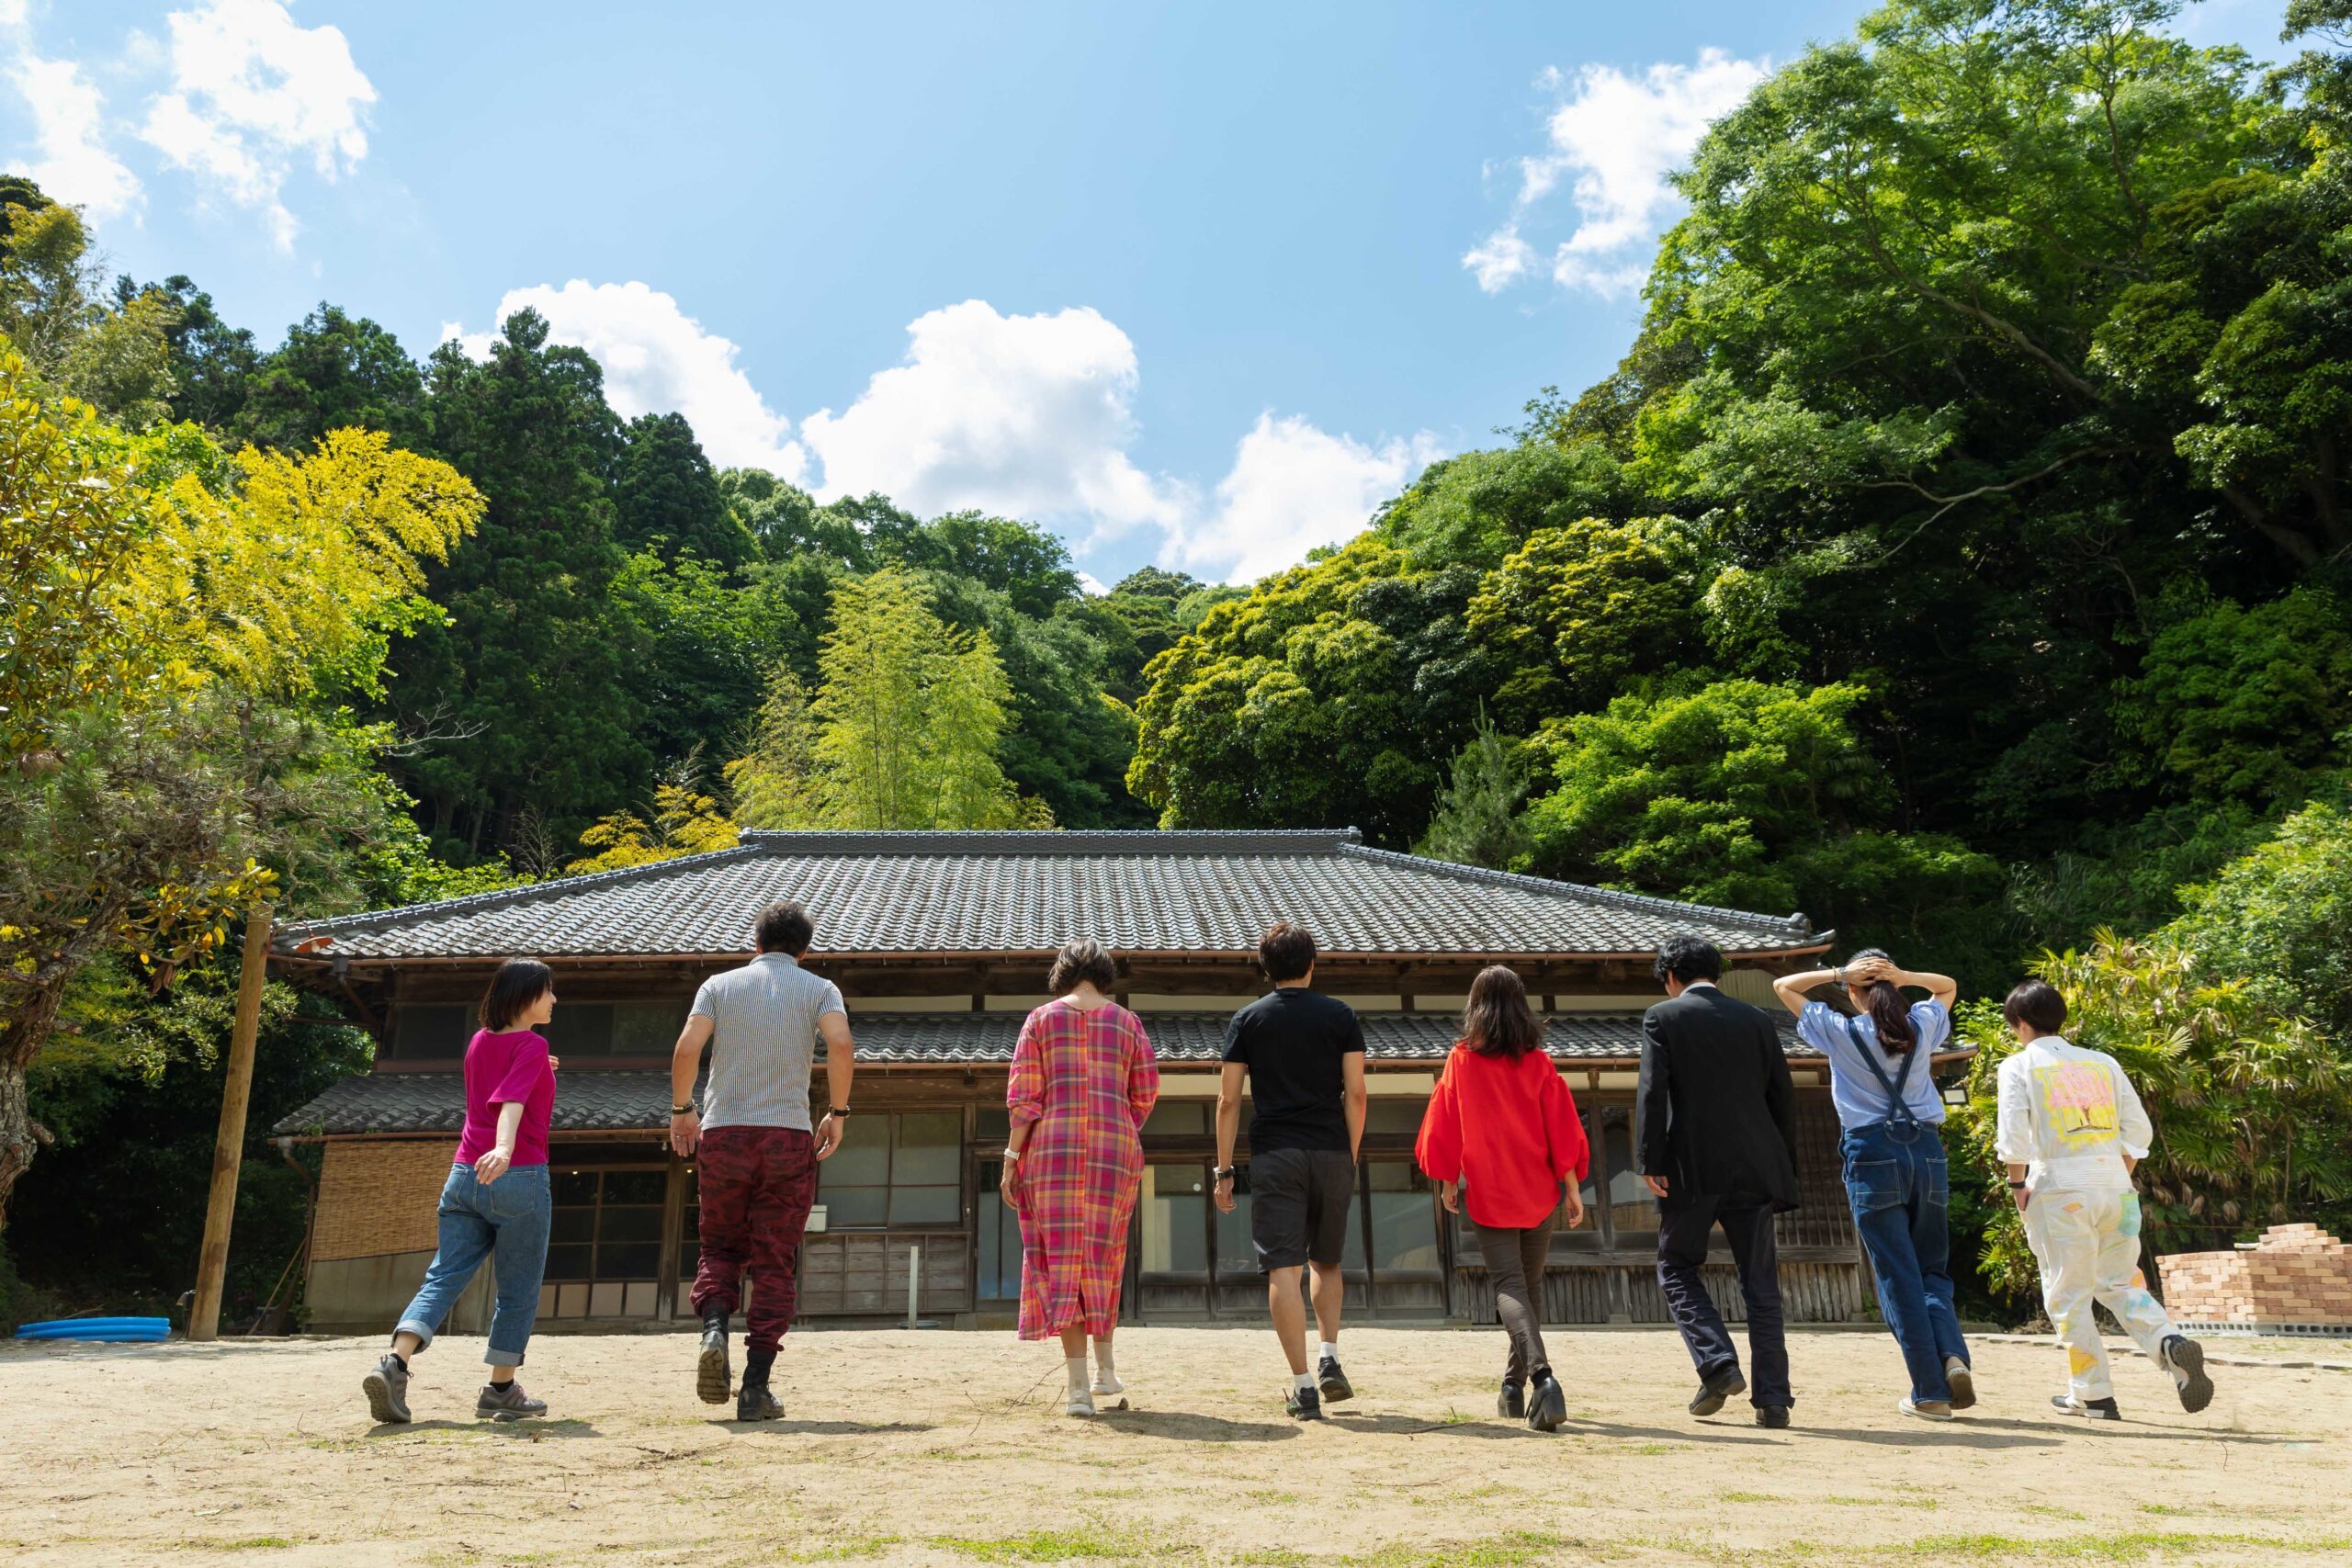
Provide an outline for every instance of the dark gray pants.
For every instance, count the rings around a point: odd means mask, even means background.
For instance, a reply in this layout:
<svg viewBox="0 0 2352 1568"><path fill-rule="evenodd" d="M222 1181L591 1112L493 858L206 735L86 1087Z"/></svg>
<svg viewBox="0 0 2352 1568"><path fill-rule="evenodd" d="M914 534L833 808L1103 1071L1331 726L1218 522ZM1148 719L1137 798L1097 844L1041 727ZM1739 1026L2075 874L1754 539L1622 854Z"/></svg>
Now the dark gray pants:
<svg viewBox="0 0 2352 1568"><path fill-rule="evenodd" d="M1475 1224L1476 1238L1494 1292L1498 1314L1510 1340L1506 1382L1523 1384L1533 1372L1550 1366L1540 1329L1542 1315L1542 1286L1557 1215L1557 1208L1536 1226L1521 1229Z"/></svg>

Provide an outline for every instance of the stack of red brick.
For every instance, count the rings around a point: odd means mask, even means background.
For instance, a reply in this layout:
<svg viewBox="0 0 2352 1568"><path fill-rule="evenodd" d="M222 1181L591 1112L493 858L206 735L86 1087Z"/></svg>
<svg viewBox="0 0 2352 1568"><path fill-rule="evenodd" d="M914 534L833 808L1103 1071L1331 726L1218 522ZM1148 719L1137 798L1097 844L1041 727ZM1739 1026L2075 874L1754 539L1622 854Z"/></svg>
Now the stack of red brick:
<svg viewBox="0 0 2352 1568"><path fill-rule="evenodd" d="M2167 1312L2176 1321L2187 1324L2244 1325L2249 1327L2352 1325L2352 1247L2320 1230L2314 1223L2271 1226L2253 1247L2232 1251L2165 1256L2157 1258Z"/></svg>

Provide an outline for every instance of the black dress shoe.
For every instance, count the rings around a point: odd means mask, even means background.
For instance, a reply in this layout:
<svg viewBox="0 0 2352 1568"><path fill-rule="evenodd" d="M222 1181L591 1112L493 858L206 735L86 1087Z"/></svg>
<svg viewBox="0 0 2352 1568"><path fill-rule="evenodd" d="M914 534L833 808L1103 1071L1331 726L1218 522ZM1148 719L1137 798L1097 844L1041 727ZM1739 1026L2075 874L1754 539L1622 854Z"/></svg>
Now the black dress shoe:
<svg viewBox="0 0 2352 1568"><path fill-rule="evenodd" d="M1688 1406L1689 1412L1695 1416L1707 1416L1717 1413L1731 1396L1745 1392L1747 1385L1736 1366L1731 1366L1703 1379L1700 1389Z"/></svg>
<svg viewBox="0 0 2352 1568"><path fill-rule="evenodd" d="M1532 1387L1528 1402L1527 1424L1534 1430L1548 1433L1556 1430L1565 1420L1565 1394L1555 1378L1547 1374L1537 1377Z"/></svg>
<svg viewBox="0 0 2352 1568"><path fill-rule="evenodd" d="M1786 1429L1790 1427L1791 1414L1787 1407L1760 1405L1756 1407L1755 1416L1756 1424L1760 1427L1770 1429Z"/></svg>
<svg viewBox="0 0 2352 1568"><path fill-rule="evenodd" d="M1506 1418L1515 1420L1523 1419L1527 1413L1526 1391L1523 1384L1506 1382L1501 1386L1498 1400L1498 1415Z"/></svg>

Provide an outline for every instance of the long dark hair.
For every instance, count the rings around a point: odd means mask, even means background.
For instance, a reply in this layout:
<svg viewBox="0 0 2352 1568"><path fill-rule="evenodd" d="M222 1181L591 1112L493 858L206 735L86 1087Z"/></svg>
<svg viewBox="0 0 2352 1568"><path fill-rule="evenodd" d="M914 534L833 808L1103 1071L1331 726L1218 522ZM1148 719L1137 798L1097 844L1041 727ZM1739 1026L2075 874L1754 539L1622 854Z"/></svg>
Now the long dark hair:
<svg viewBox="0 0 2352 1568"><path fill-rule="evenodd" d="M1462 1016L1463 1040L1478 1053L1514 1060L1542 1047L1542 1028L1530 1006L1521 978L1509 966L1497 964L1483 969L1474 981Z"/></svg>
<svg viewBox="0 0 2352 1568"><path fill-rule="evenodd" d="M1917 1043L1917 1032L1910 1018L1908 1005L1898 987L1883 979L1871 982L1864 990L1865 1006L1874 1026L1879 1043L1889 1056L1907 1054ZM1869 948L1849 955L1848 964L1869 959L1892 960L1884 950Z"/></svg>
<svg viewBox="0 0 2352 1568"><path fill-rule="evenodd" d="M506 1032L520 1014L553 987L553 975L548 966L536 959L517 957L506 960L494 974L479 1005L478 1017L481 1028L494 1033Z"/></svg>

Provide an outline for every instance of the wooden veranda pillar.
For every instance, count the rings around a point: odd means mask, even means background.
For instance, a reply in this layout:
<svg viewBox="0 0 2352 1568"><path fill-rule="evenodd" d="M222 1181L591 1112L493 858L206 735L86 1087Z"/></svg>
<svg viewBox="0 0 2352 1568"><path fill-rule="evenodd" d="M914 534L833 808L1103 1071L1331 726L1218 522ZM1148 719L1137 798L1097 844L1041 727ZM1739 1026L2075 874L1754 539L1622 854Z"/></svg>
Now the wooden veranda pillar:
<svg viewBox="0 0 2352 1568"><path fill-rule="evenodd" d="M240 1168L243 1156L272 914L270 906L262 903L248 912L242 955L243 962L209 1187L205 1227L188 1334L190 1340L209 1341L217 1337Z"/></svg>

